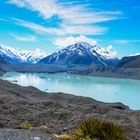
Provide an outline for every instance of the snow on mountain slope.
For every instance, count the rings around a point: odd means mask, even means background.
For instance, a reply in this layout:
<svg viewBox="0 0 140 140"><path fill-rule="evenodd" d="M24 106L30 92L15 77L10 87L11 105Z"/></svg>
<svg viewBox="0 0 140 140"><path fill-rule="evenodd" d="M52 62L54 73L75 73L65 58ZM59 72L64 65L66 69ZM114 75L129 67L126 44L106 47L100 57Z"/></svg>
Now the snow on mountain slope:
<svg viewBox="0 0 140 140"><path fill-rule="evenodd" d="M118 63L118 59L114 54L114 53L110 51L103 48L101 48L96 45L93 46L85 42L78 42L78 43L71 45L50 55L45 58L44 58L38 63L42 63L56 65L66 65L70 66L77 65L89 65L94 64L106 66L114 66Z"/></svg>
<svg viewBox="0 0 140 140"><path fill-rule="evenodd" d="M10 62L15 63L36 63L42 59L43 58L47 56L47 53L42 51L43 50L38 49L38 48L32 51L22 50L18 50L4 45L0 44L0 56L6 59Z"/></svg>
<svg viewBox="0 0 140 140"><path fill-rule="evenodd" d="M19 51L21 58L23 62L36 63L42 59L43 58L47 56L47 53L42 51L43 50L41 50L37 48L38 49L36 49L32 51L21 50Z"/></svg>

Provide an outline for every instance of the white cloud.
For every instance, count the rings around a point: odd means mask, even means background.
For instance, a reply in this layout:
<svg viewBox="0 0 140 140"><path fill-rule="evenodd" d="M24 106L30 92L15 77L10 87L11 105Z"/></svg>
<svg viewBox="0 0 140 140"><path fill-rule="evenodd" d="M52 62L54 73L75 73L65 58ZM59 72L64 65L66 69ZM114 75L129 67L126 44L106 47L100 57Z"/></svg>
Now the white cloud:
<svg viewBox="0 0 140 140"><path fill-rule="evenodd" d="M114 47L111 45L110 44L107 48L108 51L112 49Z"/></svg>
<svg viewBox="0 0 140 140"><path fill-rule="evenodd" d="M117 11L115 12L108 12L104 11L100 12L93 11L95 12L86 12L89 10L83 9L85 10L74 11L76 12L72 11L70 14L70 12L68 13L64 13L66 14L62 15L62 17L64 20L66 24L78 25L79 24L94 24L102 22L106 22L111 20L115 20L119 18L120 17L116 15L120 15L122 13Z"/></svg>
<svg viewBox="0 0 140 140"><path fill-rule="evenodd" d="M28 35L24 36L20 36L12 33L9 34L12 36L17 40L27 42L33 42L37 41L37 40L36 36Z"/></svg>
<svg viewBox="0 0 140 140"><path fill-rule="evenodd" d="M70 45L74 44L78 42L86 42L90 44L91 45L96 45L96 41L88 38L85 36L82 35L78 37L74 37L70 36L72 37L60 38L57 39L53 42L56 46L61 47L66 47Z"/></svg>
<svg viewBox="0 0 140 140"><path fill-rule="evenodd" d="M8 3L15 4L19 6L20 7L24 7L25 5L23 1L17 0L9 0Z"/></svg>
<svg viewBox="0 0 140 140"><path fill-rule="evenodd" d="M86 35L97 35L104 34L107 30L107 28L102 27L98 26L84 25L78 25L76 26L72 25L74 26L70 25L69 26L67 25L61 25L61 27L59 28L48 28L48 31L51 33L59 35L66 35L64 34L71 35L81 35L79 34Z"/></svg>
<svg viewBox="0 0 140 140"><path fill-rule="evenodd" d="M128 55L130 56L136 56L140 55L140 53L137 53L133 54Z"/></svg>
<svg viewBox="0 0 140 140"><path fill-rule="evenodd" d="M18 25L25 27L31 30L40 34L49 33L49 34L60 35L66 35L64 34L71 35L75 35L73 34L77 35L81 34L86 35L97 35L105 33L107 30L107 28L98 26L84 25L79 25L75 26L69 25L70 26L64 25L62 25L58 28L45 27L41 25L30 22L24 20L18 19L13 18L12 20L14 20L14 22Z"/></svg>
<svg viewBox="0 0 140 140"><path fill-rule="evenodd" d="M119 11L94 11L87 7L87 5L80 5L82 4L74 5L73 3L67 2L60 2L57 0L9 0L9 3L14 4L15 4L20 7L24 7L33 11L35 11L37 12L46 19L48 19L54 15L57 15L69 24L81 24L85 23L88 24L102 22L118 19L121 12Z"/></svg>
<svg viewBox="0 0 140 140"><path fill-rule="evenodd" d="M20 7L24 7L33 11L39 12L40 15L47 19L58 13L58 10L60 13L60 9L57 3L56 4L56 0L9 0L8 3L14 4Z"/></svg>
<svg viewBox="0 0 140 140"><path fill-rule="evenodd" d="M112 58L116 58L117 56L117 51L115 50L114 52L113 47L114 46L110 45L107 47L107 50L112 57Z"/></svg>
<svg viewBox="0 0 140 140"><path fill-rule="evenodd" d="M107 31L106 28L105 28L101 26L97 26L96 24L102 22L106 22L111 20L115 20L119 18L120 18L121 12L119 11L96 11L88 7L90 7L90 6L78 4L74 4L73 2L64 2L57 0L8 0L8 3L17 5L17 6L26 8L32 11L38 12L38 14L42 16L45 19L50 19L52 16L57 15L61 20L62 18L62 23L60 24L58 28L48 28L49 31L48 32L52 33L54 32L58 34L73 34L96 35L103 34Z"/></svg>
<svg viewBox="0 0 140 140"><path fill-rule="evenodd" d="M29 30L33 30L35 32L42 34L42 33L46 33L47 31L47 30L44 26L30 22L27 21L14 18L13 19L17 25L18 25L31 29Z"/></svg>
<svg viewBox="0 0 140 140"><path fill-rule="evenodd" d="M113 42L121 44L134 43L140 43L140 40L116 40Z"/></svg>

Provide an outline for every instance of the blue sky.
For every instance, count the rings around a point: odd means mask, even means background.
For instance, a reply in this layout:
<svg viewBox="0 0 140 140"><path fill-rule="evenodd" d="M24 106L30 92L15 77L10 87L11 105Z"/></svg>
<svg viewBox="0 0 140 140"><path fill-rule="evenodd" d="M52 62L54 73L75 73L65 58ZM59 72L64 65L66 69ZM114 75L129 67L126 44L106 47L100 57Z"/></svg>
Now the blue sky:
<svg viewBox="0 0 140 140"><path fill-rule="evenodd" d="M83 39L92 41L96 40L99 46L107 48L109 46L113 46L109 48L117 52L117 56L121 57L132 54L140 53L140 1L138 0L88 0L0 0L0 43L20 49L25 49L29 50L32 49L39 48L51 53L72 42L78 39Z"/></svg>

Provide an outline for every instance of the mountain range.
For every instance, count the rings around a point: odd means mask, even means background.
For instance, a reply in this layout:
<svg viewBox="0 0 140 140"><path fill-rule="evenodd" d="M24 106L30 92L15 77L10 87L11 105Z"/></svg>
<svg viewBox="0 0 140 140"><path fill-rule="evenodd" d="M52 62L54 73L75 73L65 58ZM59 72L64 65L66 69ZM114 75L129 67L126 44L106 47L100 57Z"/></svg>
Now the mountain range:
<svg viewBox="0 0 140 140"><path fill-rule="evenodd" d="M42 59L43 58L47 56L47 53L39 49L38 48L32 51L24 50L20 50L9 47L1 44L0 47L0 57L4 59L6 60L4 61L8 61L12 63L36 63Z"/></svg>
<svg viewBox="0 0 140 140"><path fill-rule="evenodd" d="M45 52L39 49L36 49L32 51L22 50L18 50L4 45L0 45L0 67L6 67L12 64L16 65L17 67L17 63L20 69L19 63L20 64L24 64L23 67L28 66L25 64L36 64L39 68L41 64L42 69L44 65L47 66L53 66L70 68L72 67L76 68L77 67L86 67L94 65L104 67L123 68L140 68L140 55L135 56L131 56L125 57L120 60L111 51L107 49L102 48L96 45L91 45L85 42L79 42L59 50L49 55ZM30 69L32 66L34 65L30 65ZM96 69L97 71L97 66Z"/></svg>

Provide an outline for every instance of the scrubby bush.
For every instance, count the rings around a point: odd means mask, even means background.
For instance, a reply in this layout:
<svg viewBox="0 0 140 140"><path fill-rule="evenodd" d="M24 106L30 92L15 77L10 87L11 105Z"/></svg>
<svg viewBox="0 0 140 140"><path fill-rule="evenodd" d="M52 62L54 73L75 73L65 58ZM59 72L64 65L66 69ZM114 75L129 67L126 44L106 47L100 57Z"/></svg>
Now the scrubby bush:
<svg viewBox="0 0 140 140"><path fill-rule="evenodd" d="M31 129L32 128L32 124L27 121L25 121L21 123L20 126L21 129Z"/></svg>
<svg viewBox="0 0 140 140"><path fill-rule="evenodd" d="M96 119L88 119L90 120L86 120L80 123L75 131L72 135L72 140L127 140L126 134L125 130L121 127L117 125L114 124L114 123L103 121Z"/></svg>

